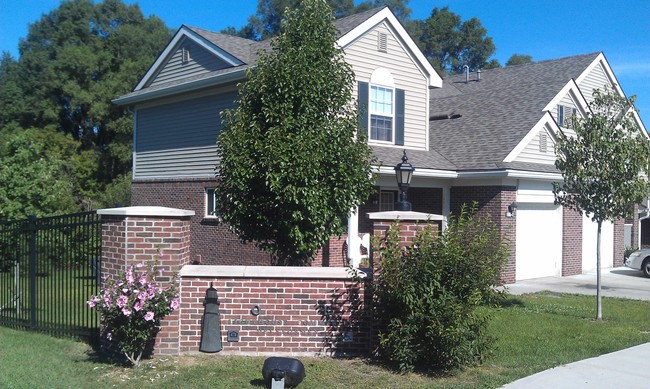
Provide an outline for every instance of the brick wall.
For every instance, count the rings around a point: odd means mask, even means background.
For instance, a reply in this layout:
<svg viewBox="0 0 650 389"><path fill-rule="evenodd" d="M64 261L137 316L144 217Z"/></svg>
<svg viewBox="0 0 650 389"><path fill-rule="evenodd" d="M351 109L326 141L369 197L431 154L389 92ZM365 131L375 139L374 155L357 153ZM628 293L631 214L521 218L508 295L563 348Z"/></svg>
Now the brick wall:
<svg viewBox="0 0 650 389"><path fill-rule="evenodd" d="M562 276L576 275L582 273L582 241L583 217L581 213L566 207L563 207L563 226L562 249Z"/></svg>
<svg viewBox="0 0 650 389"><path fill-rule="evenodd" d="M220 314L223 350L219 354L258 355L333 355L340 356L369 354L367 322L364 316L364 283L351 280L345 269L304 268L247 268L248 273L259 271L255 276L223 276L239 272L235 267L216 266L211 269L216 276L192 276L194 266L187 266L181 279L180 338L180 353L198 352L201 338L201 322L204 308L202 302L211 281L217 291L220 302ZM339 270L337 278L322 277L307 278L321 270ZM227 333L232 330L238 331L240 339L236 342L227 342ZM274 269L283 272L283 277L268 276ZM255 316L251 311L254 306L259 306L259 315Z"/></svg>
<svg viewBox="0 0 650 389"><path fill-rule="evenodd" d="M624 235L624 227L625 223L624 219L620 219L615 221L613 226L614 230L613 235L614 235L613 250L613 267L623 266L624 262L624 252L625 248Z"/></svg>
<svg viewBox="0 0 650 389"><path fill-rule="evenodd" d="M190 263L190 216L170 216L138 215L140 210L101 210L97 212L102 216L102 250L101 273L115 279L129 266L134 266L139 263L148 263L157 264L158 274L156 278L157 283L164 287L172 280L174 275L185 265ZM178 324L179 316L178 312L174 312L161 321L161 330L156 337L154 345L155 354L163 355L168 354L177 354L179 349ZM110 344L104 343L104 347L111 348Z"/></svg>
<svg viewBox="0 0 650 389"><path fill-rule="evenodd" d="M515 243L516 227L516 217L506 217L506 211L508 206L516 201L516 187L510 186L469 186L465 187L452 187L450 191L451 195L451 199L450 208L452 215L460 213L462 205L470 206L473 202L477 202L478 208L478 213L481 215L489 214L500 230L504 239L509 242L509 258L502 274L501 279L503 283L511 283L515 282L516 274L516 247Z"/></svg>
<svg viewBox="0 0 650 389"><path fill-rule="evenodd" d="M191 228L192 232L191 241L191 262L199 264L242 265L269 265L271 260L269 254L258 249L252 244L242 244L236 235L230 232L227 226L214 218L206 218L205 189L215 187L217 181L211 180L159 181L134 181L132 185L132 206L159 206L190 210L194 211L195 215L191 217Z"/></svg>

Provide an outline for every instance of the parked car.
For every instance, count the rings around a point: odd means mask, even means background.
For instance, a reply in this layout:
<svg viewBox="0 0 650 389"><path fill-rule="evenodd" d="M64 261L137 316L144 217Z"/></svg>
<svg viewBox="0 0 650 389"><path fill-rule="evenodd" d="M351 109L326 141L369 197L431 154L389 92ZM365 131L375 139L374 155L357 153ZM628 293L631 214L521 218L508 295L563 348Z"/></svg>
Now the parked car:
<svg viewBox="0 0 650 389"><path fill-rule="evenodd" d="M625 266L634 269L643 271L644 275L650 279L650 249L643 249L641 250L637 250L630 254L630 255L625 261Z"/></svg>

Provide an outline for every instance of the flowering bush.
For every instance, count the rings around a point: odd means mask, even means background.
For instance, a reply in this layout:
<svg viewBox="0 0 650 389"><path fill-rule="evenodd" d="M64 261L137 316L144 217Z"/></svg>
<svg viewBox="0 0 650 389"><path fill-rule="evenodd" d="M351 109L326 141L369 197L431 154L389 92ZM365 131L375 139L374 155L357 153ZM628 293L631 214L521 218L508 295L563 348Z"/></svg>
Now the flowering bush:
<svg viewBox="0 0 650 389"><path fill-rule="evenodd" d="M155 337L162 318L178 308L179 304L175 282L171 282L169 287L163 288L155 284L155 270L152 266L148 268L143 264L138 264L134 267L129 266L116 281L112 279L107 275L104 277L105 287L97 296L91 296L87 303L90 308L98 309L101 313L102 333L109 341L114 341L132 364L137 367L148 342Z"/></svg>

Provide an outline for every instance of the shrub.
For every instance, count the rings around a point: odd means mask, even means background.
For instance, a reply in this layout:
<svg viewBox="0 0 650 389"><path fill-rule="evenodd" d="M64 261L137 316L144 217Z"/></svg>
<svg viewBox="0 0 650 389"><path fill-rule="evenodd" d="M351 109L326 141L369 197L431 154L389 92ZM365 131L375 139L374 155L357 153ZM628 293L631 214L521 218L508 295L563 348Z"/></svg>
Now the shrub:
<svg viewBox="0 0 650 389"><path fill-rule="evenodd" d="M87 302L90 308L100 309L102 328L102 336L108 340L115 343L133 365L137 367L148 343L154 339L159 327L161 319L179 307L177 291L173 280L168 288L159 287L155 281L155 268L152 266L148 268L143 264L137 264L135 268L130 266L123 272L117 280L110 279L108 275L104 278L105 286L98 296L92 296Z"/></svg>
<svg viewBox="0 0 650 389"><path fill-rule="evenodd" d="M493 289L499 282L499 275L505 264L508 252L499 230L488 216L475 216L476 206L468 210L464 208L458 216L451 219L448 228L439 236L435 236L430 225L418 233L410 247L399 247L399 226L393 225L377 249L378 269L376 292L384 326L380 333L380 354L403 370L446 370L472 364L479 361L488 353L493 341L486 333L486 325L490 315L477 309L480 305L497 301L503 294Z"/></svg>

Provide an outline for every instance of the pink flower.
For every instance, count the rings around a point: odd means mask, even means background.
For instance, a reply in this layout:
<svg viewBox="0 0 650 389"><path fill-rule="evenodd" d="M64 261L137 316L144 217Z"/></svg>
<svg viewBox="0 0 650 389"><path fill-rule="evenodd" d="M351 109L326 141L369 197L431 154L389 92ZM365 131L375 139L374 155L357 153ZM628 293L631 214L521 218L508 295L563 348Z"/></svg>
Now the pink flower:
<svg viewBox="0 0 650 389"><path fill-rule="evenodd" d="M101 300L95 296L91 296L91 297L87 302L87 306L88 304L89 308L93 308L97 305L95 304Z"/></svg>
<svg viewBox="0 0 650 389"><path fill-rule="evenodd" d="M177 310L179 307L179 303L178 299L173 299L170 304L170 308L173 310Z"/></svg>
<svg viewBox="0 0 650 389"><path fill-rule="evenodd" d="M138 263L137 265L136 263L136 268L141 268L145 266L143 263Z"/></svg>
<svg viewBox="0 0 650 389"><path fill-rule="evenodd" d="M136 301L133 307L135 311L140 311L142 308L142 302L138 301Z"/></svg>
<svg viewBox="0 0 650 389"><path fill-rule="evenodd" d="M128 301L128 298L125 296L123 295L119 297L116 303L119 308L124 308Z"/></svg>
<svg viewBox="0 0 650 389"><path fill-rule="evenodd" d="M144 316L144 320L147 321L152 321L154 318L154 313L150 311L148 311Z"/></svg>
<svg viewBox="0 0 650 389"><path fill-rule="evenodd" d="M143 292L138 293L137 297L138 299L139 300L143 302L146 301L147 297L147 293L145 291L141 291Z"/></svg>
<svg viewBox="0 0 650 389"><path fill-rule="evenodd" d="M112 340L112 333L110 332L109 331L106 335L106 337L109 341Z"/></svg>
<svg viewBox="0 0 650 389"><path fill-rule="evenodd" d="M122 314L123 312L124 316L128 316L127 317L131 315L132 311L127 307L123 307L122 310Z"/></svg>
<svg viewBox="0 0 650 389"><path fill-rule="evenodd" d="M141 275L138 280L139 284L142 285L146 285L147 283L147 276L145 275Z"/></svg>

